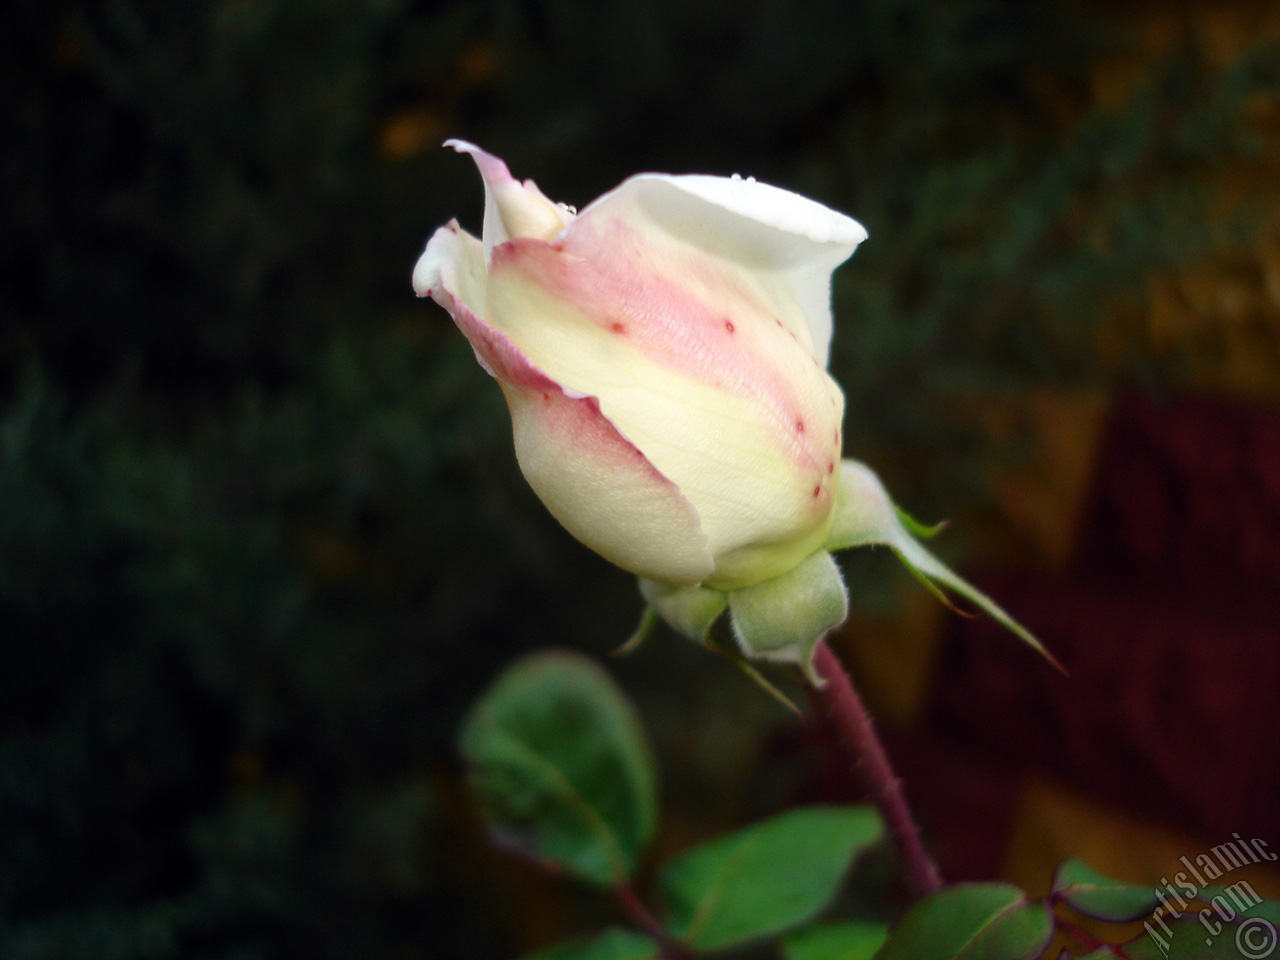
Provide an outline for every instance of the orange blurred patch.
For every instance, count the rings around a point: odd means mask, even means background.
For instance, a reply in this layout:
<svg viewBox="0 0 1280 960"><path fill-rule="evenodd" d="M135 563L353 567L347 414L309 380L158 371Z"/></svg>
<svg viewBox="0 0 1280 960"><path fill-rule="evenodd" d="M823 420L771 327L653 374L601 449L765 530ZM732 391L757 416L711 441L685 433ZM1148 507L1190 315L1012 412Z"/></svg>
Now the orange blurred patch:
<svg viewBox="0 0 1280 960"><path fill-rule="evenodd" d="M396 112L384 121L378 133L378 153L386 159L396 161L408 160L426 150L436 148L449 130L449 120L443 113L430 107L413 107Z"/></svg>

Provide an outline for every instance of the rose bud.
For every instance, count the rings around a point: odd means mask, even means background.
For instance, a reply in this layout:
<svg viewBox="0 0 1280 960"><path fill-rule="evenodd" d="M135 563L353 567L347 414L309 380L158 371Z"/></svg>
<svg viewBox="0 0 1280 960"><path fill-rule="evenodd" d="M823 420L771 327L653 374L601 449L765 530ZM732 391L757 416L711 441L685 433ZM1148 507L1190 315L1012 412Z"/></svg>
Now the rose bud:
<svg viewBox="0 0 1280 960"><path fill-rule="evenodd" d="M547 199L532 181L516 181L502 161L470 144L452 139L446 145L472 156L484 181L486 201L481 241L451 222L434 233L413 272L414 290L444 306L502 390L512 416L516 454L524 476L548 509L574 537L615 564L640 576L645 599L677 630L706 641L710 624L729 606L739 641L749 655L795 661L806 667L820 634L843 620L848 606L839 570L826 549L858 542L892 542L901 526L875 512L879 527L857 526L869 513L840 492L850 475L840 464L843 393L826 371L831 333L830 274L867 236L860 223L804 197L751 179L651 174L636 175L576 213ZM838 544L829 543L839 503L843 504Z"/></svg>
<svg viewBox="0 0 1280 960"><path fill-rule="evenodd" d="M546 199L531 181L516 182L503 162L467 143L449 142L476 160L487 189L483 245L451 223L433 236L413 273L415 290L445 306L504 392L512 414L518 463L532 488L569 532L613 563L650 580L730 590L777 577L823 546L835 503L844 396L825 370L832 325L829 303L830 273L866 235L859 223L805 198L755 181L704 176L636 175L574 216Z"/></svg>

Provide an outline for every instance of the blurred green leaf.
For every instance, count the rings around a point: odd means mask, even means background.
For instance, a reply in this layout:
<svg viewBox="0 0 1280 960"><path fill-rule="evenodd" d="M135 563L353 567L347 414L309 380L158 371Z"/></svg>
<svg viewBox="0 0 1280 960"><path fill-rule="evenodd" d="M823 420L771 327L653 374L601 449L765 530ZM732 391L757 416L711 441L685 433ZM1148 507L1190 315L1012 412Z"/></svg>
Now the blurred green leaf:
<svg viewBox="0 0 1280 960"><path fill-rule="evenodd" d="M1144 931L1132 940L1120 945L1129 960L1169 960L1171 944L1164 931L1158 930L1154 935ZM1088 955L1089 960L1094 960L1096 953L1110 960L1115 955L1113 951L1102 948ZM1185 921L1171 924L1171 929L1175 932L1186 925Z"/></svg>
<svg viewBox="0 0 1280 960"><path fill-rule="evenodd" d="M888 931L887 924L858 921L846 921L815 925L790 935L783 941L783 953L786 960L870 960L885 941Z"/></svg>
<svg viewBox="0 0 1280 960"><path fill-rule="evenodd" d="M1261 898L1253 887L1246 881L1240 881L1234 884L1225 884L1211 885L1201 888L1196 895L1197 899L1212 906L1215 899L1221 899L1224 909L1242 916L1254 916L1261 917L1280 926L1280 902Z"/></svg>
<svg viewBox="0 0 1280 960"><path fill-rule="evenodd" d="M660 954L660 947L651 939L638 933L620 928L610 928L596 938L588 940L576 940L556 945L527 956L523 960L656 960Z"/></svg>
<svg viewBox="0 0 1280 960"><path fill-rule="evenodd" d="M1053 884L1053 895L1086 915L1115 922L1124 922L1138 919L1150 913L1158 903L1155 891L1149 888L1114 880L1099 873L1077 859L1070 859L1061 864L1056 871Z"/></svg>
<svg viewBox="0 0 1280 960"><path fill-rule="evenodd" d="M600 885L616 884L631 875L656 823L655 777L644 733L629 701L602 668L584 656L566 652L534 654L510 667L472 710L461 735L461 749L471 765L471 779L481 806L497 835L534 857L551 862L581 878Z"/></svg>
<svg viewBox="0 0 1280 960"><path fill-rule="evenodd" d="M1201 889L1195 898L1210 905L1215 897L1223 897L1222 909L1189 907L1178 916L1165 914L1145 922L1143 932L1121 946L1129 960L1257 960L1274 955L1280 943L1280 903L1259 898L1251 887L1242 888L1237 884L1230 887L1214 886Z"/></svg>
<svg viewBox="0 0 1280 960"><path fill-rule="evenodd" d="M1186 915L1179 919L1167 921L1169 930L1153 924L1153 932L1144 932L1120 946L1128 960L1258 960L1273 954L1275 945L1274 928L1250 927L1257 939L1237 941L1237 935L1248 936L1248 931L1242 932L1238 924L1225 922L1216 936L1198 920ZM1107 953L1108 958L1116 954Z"/></svg>
<svg viewBox="0 0 1280 960"><path fill-rule="evenodd" d="M1018 960L1039 956L1048 943L1052 932L1052 917L1043 903L1029 903L1022 891L1011 885L999 883L957 885L945 888L915 905L891 931L876 960L987 960Z"/></svg>
<svg viewBox="0 0 1280 960"><path fill-rule="evenodd" d="M783 932L815 915L832 900L853 857L881 837L880 821L870 807L810 807L793 810L696 848L667 866L660 880L669 912L668 927L674 936L698 950L714 950L768 934Z"/></svg>

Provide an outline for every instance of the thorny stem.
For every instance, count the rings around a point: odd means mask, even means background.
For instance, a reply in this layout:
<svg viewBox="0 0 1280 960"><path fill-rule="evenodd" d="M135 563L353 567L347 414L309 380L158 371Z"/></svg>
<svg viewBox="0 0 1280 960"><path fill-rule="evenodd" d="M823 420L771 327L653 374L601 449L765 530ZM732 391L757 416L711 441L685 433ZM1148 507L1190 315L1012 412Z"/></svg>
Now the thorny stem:
<svg viewBox="0 0 1280 960"><path fill-rule="evenodd" d="M829 713L838 736L851 755L864 785L878 809L901 859L907 879L917 897L923 897L940 889L943 883L938 868L924 847L901 788L901 782L896 776L865 707L842 663L824 638L816 647L814 663L818 674L828 682L821 688L814 690L812 695Z"/></svg>
<svg viewBox="0 0 1280 960"><path fill-rule="evenodd" d="M662 960L688 960L689 955L686 949L674 939L644 904L629 881L624 881L615 887L615 893L620 905L629 918L660 945Z"/></svg>

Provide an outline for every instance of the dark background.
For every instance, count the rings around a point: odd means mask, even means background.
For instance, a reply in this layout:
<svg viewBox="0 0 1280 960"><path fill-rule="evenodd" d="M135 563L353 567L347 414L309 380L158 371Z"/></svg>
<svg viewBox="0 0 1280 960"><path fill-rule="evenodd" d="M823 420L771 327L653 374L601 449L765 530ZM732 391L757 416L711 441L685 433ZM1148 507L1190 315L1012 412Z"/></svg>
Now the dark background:
<svg viewBox="0 0 1280 960"><path fill-rule="evenodd" d="M1280 219L1280 24L1270 4L711 0L410 2L406 0L16 0L0 19L0 956L12 958L510 957L610 915L607 905L489 850L467 800L452 742L463 711L508 661L551 644L604 654L629 633L641 607L632 580L581 549L548 517L517 475L503 400L441 309L413 298L408 275L430 231L455 215L478 233L483 191L471 164L438 144L458 135L496 152L553 198L581 206L635 171L742 173L807 194L862 220L872 237L836 276L834 370L848 397L845 454L870 462L917 517L954 519L939 548L1045 639L1075 673L1064 682L1009 636L950 616L879 552L846 558L856 615L839 641L889 736L949 877L1009 877L1035 887L1068 852L1144 881L1240 831L1280 847L1280 637ZM652 730L663 775L663 853L802 799L851 799L820 742L719 659L665 633L614 669Z"/></svg>

